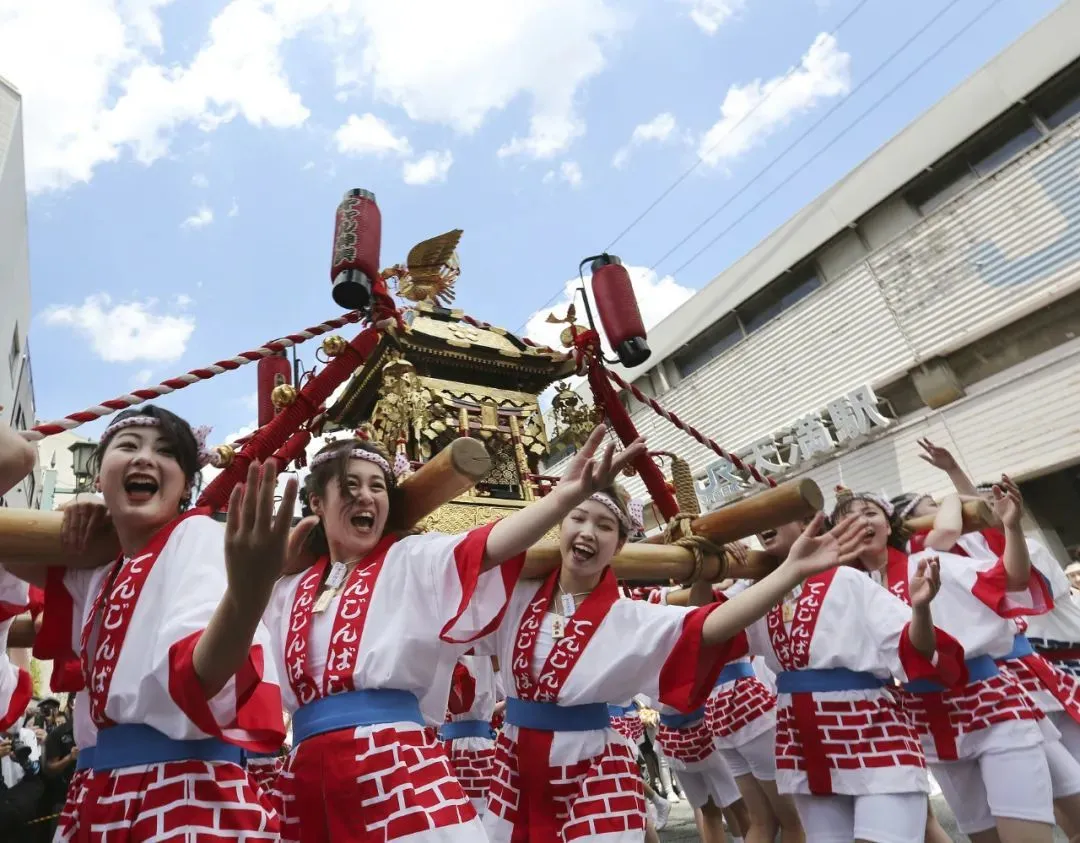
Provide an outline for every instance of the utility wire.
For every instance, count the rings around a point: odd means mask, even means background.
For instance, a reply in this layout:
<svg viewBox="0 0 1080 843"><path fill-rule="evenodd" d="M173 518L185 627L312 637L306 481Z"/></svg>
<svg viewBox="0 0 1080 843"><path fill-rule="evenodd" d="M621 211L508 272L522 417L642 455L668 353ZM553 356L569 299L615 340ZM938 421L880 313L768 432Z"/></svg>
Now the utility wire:
<svg viewBox="0 0 1080 843"><path fill-rule="evenodd" d="M792 173L776 186L731 224L721 231L670 274L676 276L696 260L752 213L800 174L801 170L816 160L845 134L861 122L909 81L928 64L935 59L991 11L1002 0L993 0L973 18L888 91L833 137L797 170Z"/></svg>
<svg viewBox="0 0 1080 843"><path fill-rule="evenodd" d="M674 181L627 226L608 244L604 251L608 252L628 233L634 228L677 187L697 169L714 150L769 100L770 96L777 90L783 87L783 83L801 68L801 63L796 60L778 83L768 90L765 96L757 103L726 133L711 147L705 152L704 156L699 155L696 161ZM834 37L866 4L869 0L860 0L832 30L830 35Z"/></svg>
<svg viewBox="0 0 1080 843"><path fill-rule="evenodd" d="M952 0L912 35L869 74L853 89L826 112L791 143L744 184L713 212L692 229L680 240L649 267L654 270L695 235L793 150L870 82L895 59L952 9L961 0Z"/></svg>

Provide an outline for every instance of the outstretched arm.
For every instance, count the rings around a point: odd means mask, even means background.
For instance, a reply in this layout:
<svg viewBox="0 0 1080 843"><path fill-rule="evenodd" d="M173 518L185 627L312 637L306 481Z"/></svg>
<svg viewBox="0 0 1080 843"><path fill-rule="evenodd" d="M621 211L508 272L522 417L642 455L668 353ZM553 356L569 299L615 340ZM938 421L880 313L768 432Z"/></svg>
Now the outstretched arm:
<svg viewBox="0 0 1080 843"><path fill-rule="evenodd" d="M276 516L273 509L277 475L272 463L268 462L262 472L257 461L250 465L246 485L236 485L230 499L226 526L225 553L228 585L205 630L194 648L193 664L207 699L212 699L241 668L247 659L258 626L285 561L288 538L297 492L297 481L293 477L287 482Z"/></svg>
<svg viewBox="0 0 1080 843"><path fill-rule="evenodd" d="M612 445L607 446L599 459L593 458L606 432L605 425L599 425L594 430L586 443L574 458L553 491L544 497L496 523L488 535L483 570L489 570L519 555L541 540L548 531L559 524L563 518L592 494L610 485L626 465L645 453L644 439L636 441L616 455Z"/></svg>
<svg viewBox="0 0 1080 843"><path fill-rule="evenodd" d="M947 449L936 445L928 439L923 438L918 443L925 453L920 454L920 458L948 475L958 493L967 496L977 496L977 490L974 484L959 465L952 453Z"/></svg>
<svg viewBox="0 0 1080 843"><path fill-rule="evenodd" d="M955 545L963 533L963 513L961 497L955 493L944 498L935 517L933 528L927 536L926 541L926 547L939 552L949 552Z"/></svg>
<svg viewBox="0 0 1080 843"><path fill-rule="evenodd" d="M1002 474L1001 483L994 486L993 492L994 496L993 511L1002 523L1006 539L1003 562L1006 573L1007 588L1011 591L1022 591L1027 589L1031 574L1031 562L1026 539L1022 528L1023 500L1019 489L1011 479Z"/></svg>
<svg viewBox="0 0 1080 843"><path fill-rule="evenodd" d="M940 589L940 577L939 562L936 557L921 560L916 573L909 583L909 593L912 605L912 618L908 628L908 637L913 647L928 660L933 660L936 649L936 637L930 604Z"/></svg>
<svg viewBox="0 0 1080 843"><path fill-rule="evenodd" d="M818 535L825 520L824 513L818 513L791 549L787 559L774 571L757 583L729 600L710 614L702 627L702 642L707 645L717 645L733 637L760 619L789 592L810 576L849 561L856 556L865 526L861 517L850 515L828 533Z"/></svg>
<svg viewBox="0 0 1080 843"><path fill-rule="evenodd" d="M33 445L6 424L0 422L0 496L7 493L27 475L33 470L36 459L36 451Z"/></svg>

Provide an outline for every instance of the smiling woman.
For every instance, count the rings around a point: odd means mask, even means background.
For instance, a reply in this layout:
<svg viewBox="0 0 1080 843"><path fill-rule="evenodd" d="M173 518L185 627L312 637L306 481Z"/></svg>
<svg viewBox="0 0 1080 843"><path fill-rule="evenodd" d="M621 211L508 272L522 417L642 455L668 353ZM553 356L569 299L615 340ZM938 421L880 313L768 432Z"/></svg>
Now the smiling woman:
<svg viewBox="0 0 1080 843"><path fill-rule="evenodd" d="M273 751L285 735L274 666L265 664L266 632L256 630L263 606L257 569L281 570L296 485L287 486L278 519L273 519L274 472L249 474L247 491L236 493L227 529L201 510L187 510L201 461L199 440L186 421L156 406L122 412L103 434L96 456L98 486L105 504L80 505L65 512L65 539L76 548L101 526L106 508L123 550L121 558L98 569L47 568L44 617L34 650L43 658L80 660L91 727L80 734L80 766L91 771L82 787L69 794L62 834L91 841L114 840L127 843L157 839L180 827L189 835L240 835L249 840L276 840L277 821L243 768L243 750ZM36 578L33 564L10 566L21 577ZM96 728L96 747L85 743ZM206 802L222 806L208 814Z"/></svg>

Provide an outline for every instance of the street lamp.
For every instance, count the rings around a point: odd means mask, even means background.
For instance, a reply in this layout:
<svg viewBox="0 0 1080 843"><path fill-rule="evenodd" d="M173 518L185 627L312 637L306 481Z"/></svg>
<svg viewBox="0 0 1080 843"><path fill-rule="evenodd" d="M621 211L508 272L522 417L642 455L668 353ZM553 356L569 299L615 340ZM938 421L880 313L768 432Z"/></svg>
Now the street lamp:
<svg viewBox="0 0 1080 843"><path fill-rule="evenodd" d="M93 472L90 466L91 459L97 446L95 442L75 442L67 449L72 453L73 465L73 472L75 479L75 488L76 492L86 491L89 487L93 476Z"/></svg>

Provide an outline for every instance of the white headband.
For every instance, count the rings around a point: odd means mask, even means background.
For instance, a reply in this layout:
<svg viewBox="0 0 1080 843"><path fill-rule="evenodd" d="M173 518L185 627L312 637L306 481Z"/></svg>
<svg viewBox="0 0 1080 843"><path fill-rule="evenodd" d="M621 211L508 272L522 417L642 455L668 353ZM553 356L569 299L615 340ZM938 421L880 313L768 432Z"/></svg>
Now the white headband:
<svg viewBox="0 0 1080 843"><path fill-rule="evenodd" d="M100 443L105 444L110 437L124 429L132 427L161 427L161 421L158 417L144 415L126 417L112 422L106 429L100 439ZM207 438L212 429L209 425L191 428L197 447L197 464L200 468L210 464L211 457L206 445Z"/></svg>
<svg viewBox="0 0 1080 843"><path fill-rule="evenodd" d="M393 478L400 474L400 470L394 471L388 461L380 455L366 449L354 448L349 453L349 457L368 461L376 465L389 477ZM331 450L318 455L310 461L310 468L314 469L319 465L340 457L341 450ZM395 460L396 468L401 469L400 461Z"/></svg>
<svg viewBox="0 0 1080 843"><path fill-rule="evenodd" d="M897 517L900 520L906 519L910 515L920 502L928 496L924 495L916 495L899 510Z"/></svg>
<svg viewBox="0 0 1080 843"><path fill-rule="evenodd" d="M609 495L602 493L595 493L588 498L605 506L616 518L627 534L635 532L635 530L643 528L642 520L640 516L632 518L627 516ZM635 501L631 501L627 508L634 512L641 512L641 507L639 503L634 510Z"/></svg>

